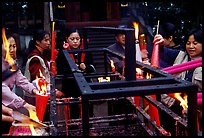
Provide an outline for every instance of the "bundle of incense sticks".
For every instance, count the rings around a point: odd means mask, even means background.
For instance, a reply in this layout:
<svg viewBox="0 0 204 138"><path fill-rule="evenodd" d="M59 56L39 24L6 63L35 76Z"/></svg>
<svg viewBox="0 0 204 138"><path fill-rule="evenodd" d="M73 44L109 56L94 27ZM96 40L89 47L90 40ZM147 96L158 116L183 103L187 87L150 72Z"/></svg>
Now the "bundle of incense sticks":
<svg viewBox="0 0 204 138"><path fill-rule="evenodd" d="M201 58L194 60L190 61L180 64L165 68L161 69L164 71L170 74L173 74L188 70L198 67L202 66L202 58Z"/></svg>
<svg viewBox="0 0 204 138"><path fill-rule="evenodd" d="M197 95L197 103L198 105L202 105L202 92L198 92Z"/></svg>

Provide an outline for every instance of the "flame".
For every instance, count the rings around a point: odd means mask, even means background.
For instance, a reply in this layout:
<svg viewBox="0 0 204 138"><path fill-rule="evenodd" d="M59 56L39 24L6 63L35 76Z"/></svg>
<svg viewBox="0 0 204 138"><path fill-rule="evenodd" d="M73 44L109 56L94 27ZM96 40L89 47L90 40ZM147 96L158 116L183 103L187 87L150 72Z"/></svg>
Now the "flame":
<svg viewBox="0 0 204 138"><path fill-rule="evenodd" d="M106 77L107 82L110 82L110 77Z"/></svg>
<svg viewBox="0 0 204 138"><path fill-rule="evenodd" d="M151 79L152 75L152 74L147 73L146 75L146 79Z"/></svg>
<svg viewBox="0 0 204 138"><path fill-rule="evenodd" d="M5 28L2 28L2 33L3 47L5 48L6 52L6 61L10 64L8 65L12 66L12 69L9 71L15 71L17 70L13 68L13 66L15 63L9 52L9 47L10 43L8 41L6 37Z"/></svg>
<svg viewBox="0 0 204 138"><path fill-rule="evenodd" d="M184 110L188 109L187 100L187 95L185 95L182 99L181 94L182 93L175 93L174 96L176 99L180 101L180 105L182 106Z"/></svg>
<svg viewBox="0 0 204 138"><path fill-rule="evenodd" d="M139 44L140 42L139 46L140 44L140 50L146 49L146 45L145 34L141 34L140 36L139 34Z"/></svg>
<svg viewBox="0 0 204 138"><path fill-rule="evenodd" d="M135 39L138 40L139 32L139 23L135 22L133 22L134 27L135 31Z"/></svg>
<svg viewBox="0 0 204 138"><path fill-rule="evenodd" d="M46 94L47 90L47 86L48 84L45 80L45 75L44 77L40 69L39 71L40 75L40 78L38 78L37 74L36 77L36 84L37 88L40 93L39 94L47 95Z"/></svg>
<svg viewBox="0 0 204 138"><path fill-rule="evenodd" d="M110 64L112 69L112 72L115 72L115 66L113 60L110 60Z"/></svg>
<svg viewBox="0 0 204 138"><path fill-rule="evenodd" d="M105 80L103 77L99 77L98 80L100 82L110 82L110 77L106 77Z"/></svg>
<svg viewBox="0 0 204 138"><path fill-rule="evenodd" d="M140 68L136 68L136 74L140 75L138 76L142 75L142 70Z"/></svg>
<svg viewBox="0 0 204 138"><path fill-rule="evenodd" d="M29 112L29 114L30 118L34 120L39 122L39 120L36 114L37 113L32 110L28 110ZM33 125L31 124L29 126L33 137L34 136L38 134L36 132Z"/></svg>

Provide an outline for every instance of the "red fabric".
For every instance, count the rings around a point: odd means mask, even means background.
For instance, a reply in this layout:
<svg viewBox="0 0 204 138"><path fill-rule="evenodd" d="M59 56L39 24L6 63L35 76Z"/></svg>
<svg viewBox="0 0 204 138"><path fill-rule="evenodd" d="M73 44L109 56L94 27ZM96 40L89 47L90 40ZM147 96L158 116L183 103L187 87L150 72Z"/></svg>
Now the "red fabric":
<svg viewBox="0 0 204 138"><path fill-rule="evenodd" d="M68 43L64 43L63 47L68 50L72 50L71 49ZM82 53L81 57L81 61L79 62L84 62L85 57L85 53ZM82 38L82 44L80 49L84 49L84 42ZM70 55L73 61L75 61L74 57L72 53L70 53Z"/></svg>
<svg viewBox="0 0 204 138"><path fill-rule="evenodd" d="M35 80L37 75L39 77L40 75L39 70L41 70L42 72L43 69L38 58L34 58L30 61L29 68L29 69L31 77L31 81ZM46 66L49 68L48 63L48 59L47 55L43 54L41 54L39 50L37 48L35 49L29 54L28 58L29 58L35 55L40 56L44 61Z"/></svg>

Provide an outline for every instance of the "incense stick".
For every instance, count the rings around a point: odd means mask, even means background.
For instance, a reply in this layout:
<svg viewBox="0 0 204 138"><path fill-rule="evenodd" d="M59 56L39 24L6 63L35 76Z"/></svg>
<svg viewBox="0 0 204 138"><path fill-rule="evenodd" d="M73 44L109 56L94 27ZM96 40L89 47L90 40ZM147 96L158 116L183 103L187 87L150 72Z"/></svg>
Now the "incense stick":
<svg viewBox="0 0 204 138"><path fill-rule="evenodd" d="M160 20L158 20L157 29L156 34L158 34L159 26Z"/></svg>

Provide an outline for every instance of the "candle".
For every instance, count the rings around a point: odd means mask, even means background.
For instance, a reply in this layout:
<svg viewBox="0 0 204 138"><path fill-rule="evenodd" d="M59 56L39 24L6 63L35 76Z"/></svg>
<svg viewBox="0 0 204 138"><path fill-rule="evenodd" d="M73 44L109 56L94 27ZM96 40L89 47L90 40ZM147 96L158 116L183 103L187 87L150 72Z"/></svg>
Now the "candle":
<svg viewBox="0 0 204 138"><path fill-rule="evenodd" d="M202 66L202 62L194 64L193 64L181 67L172 69L170 70L164 71L170 74L174 74L182 72L188 70Z"/></svg>
<svg viewBox="0 0 204 138"><path fill-rule="evenodd" d="M200 105L198 106L202 105L202 98L198 98L197 101L197 105Z"/></svg>
<svg viewBox="0 0 204 138"><path fill-rule="evenodd" d="M114 74L115 72L115 66L113 60L110 60L111 70Z"/></svg>
<svg viewBox="0 0 204 138"><path fill-rule="evenodd" d="M52 45L51 52L51 61L54 61L55 59L55 33L54 28L55 22L52 22L52 37L51 35L52 39L50 40L52 40L51 47Z"/></svg>
<svg viewBox="0 0 204 138"><path fill-rule="evenodd" d="M154 43L154 45L152 53L151 62L151 66L157 68L159 67L159 45Z"/></svg>
<svg viewBox="0 0 204 138"><path fill-rule="evenodd" d="M157 68L159 67L159 45L157 44L155 44L157 42L154 42L154 47L153 48L151 62L151 66ZM159 126L160 126L160 123L158 109L156 107L151 104L149 104L149 112L151 120L152 121L156 121L156 125ZM158 34L159 23L159 19L158 21L157 30L156 34ZM156 100L156 95L151 95L152 98Z"/></svg>
<svg viewBox="0 0 204 138"><path fill-rule="evenodd" d="M134 27L135 31L135 36L136 42L138 40L139 30L139 24L137 22L133 22Z"/></svg>
<svg viewBox="0 0 204 138"><path fill-rule="evenodd" d="M81 62L84 62L85 57L85 53L83 51L81 58ZM84 39L82 38L81 50L82 49L84 49Z"/></svg>
<svg viewBox="0 0 204 138"><path fill-rule="evenodd" d="M160 122L158 110L154 105L150 104L149 105L149 112L152 123L154 121L156 121L156 125L159 126L160 126ZM149 95L155 100L156 100L156 95Z"/></svg>
<svg viewBox="0 0 204 138"><path fill-rule="evenodd" d="M176 69L181 67L188 66L193 64L202 63L202 58L200 58L190 61L186 62L176 65L165 68L161 69L164 71L168 71L167 72L170 70Z"/></svg>
<svg viewBox="0 0 204 138"><path fill-rule="evenodd" d="M49 97L46 93L46 95L41 95L43 94L36 93L36 111L39 121L43 122L44 115L47 105Z"/></svg>
<svg viewBox="0 0 204 138"><path fill-rule="evenodd" d="M145 38L145 34L141 34L139 37L140 48L141 52L142 50L146 50L146 43Z"/></svg>

